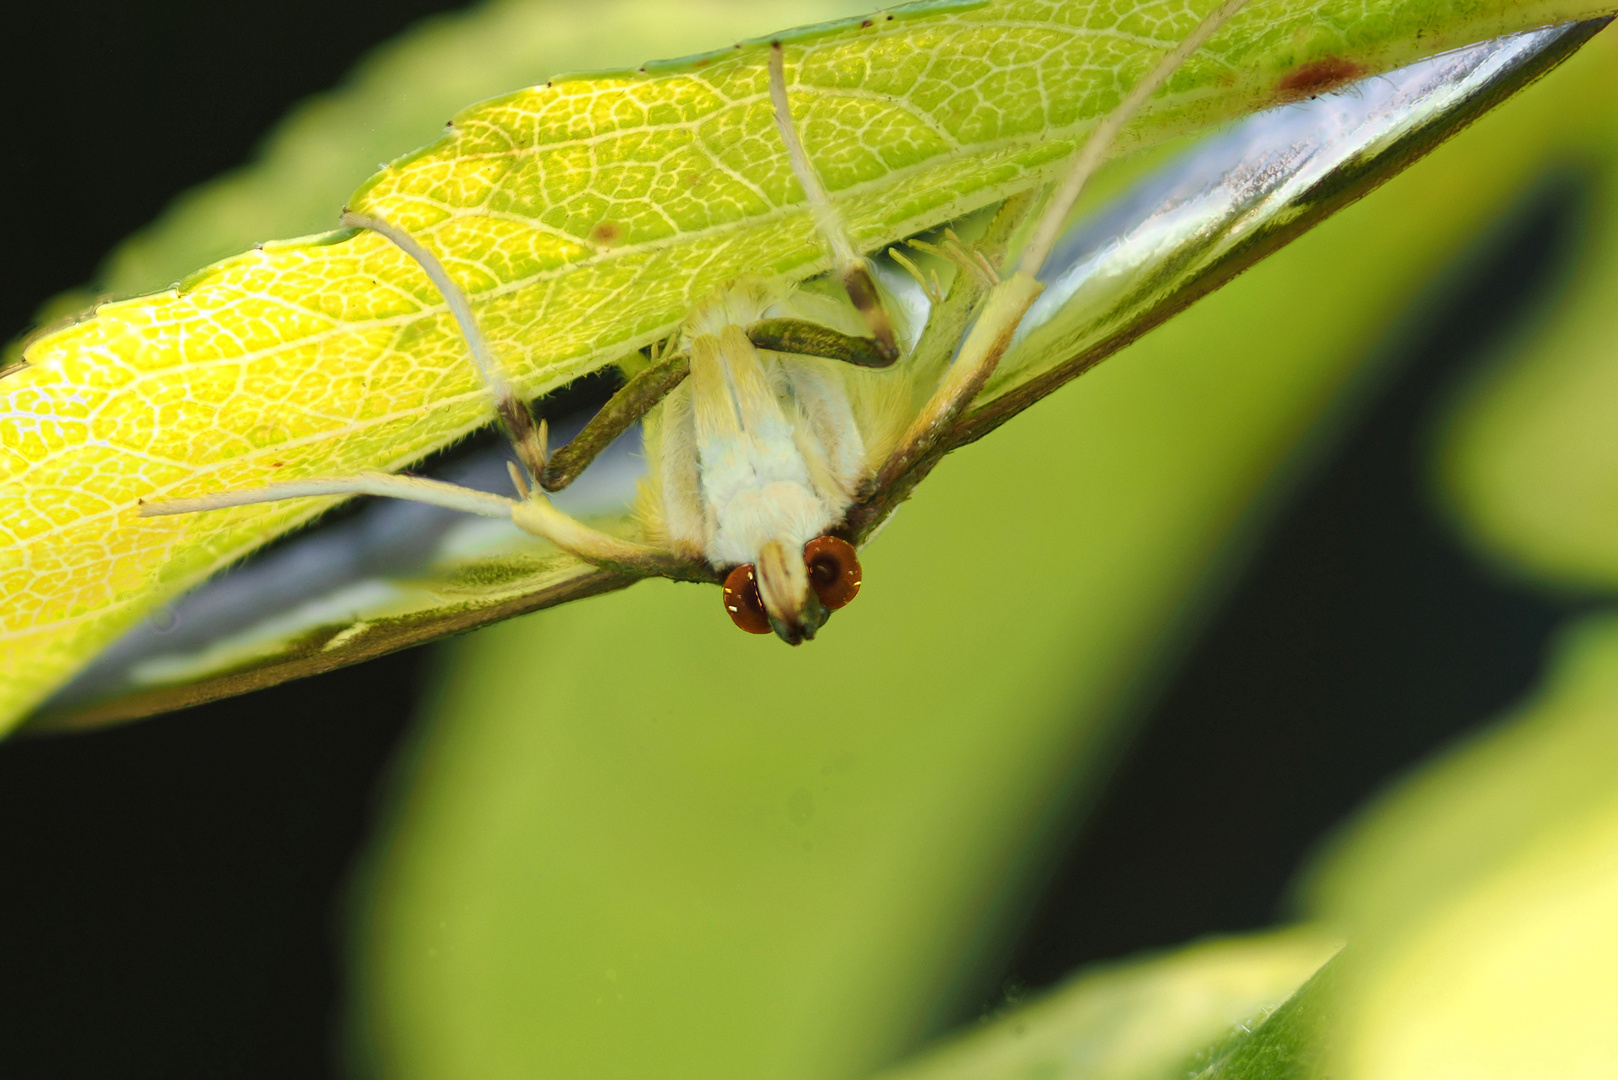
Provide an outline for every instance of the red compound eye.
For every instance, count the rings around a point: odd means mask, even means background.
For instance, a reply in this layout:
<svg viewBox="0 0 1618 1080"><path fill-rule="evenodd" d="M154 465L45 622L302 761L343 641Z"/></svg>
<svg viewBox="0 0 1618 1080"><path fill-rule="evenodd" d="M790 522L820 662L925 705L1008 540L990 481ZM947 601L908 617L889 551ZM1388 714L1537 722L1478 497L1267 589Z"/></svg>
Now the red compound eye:
<svg viewBox="0 0 1618 1080"><path fill-rule="evenodd" d="M822 536L810 541L804 548L804 557L810 584L824 607L829 610L836 610L851 602L858 593L862 582L862 572L854 547L842 539L831 536Z"/></svg>
<svg viewBox="0 0 1618 1080"><path fill-rule="evenodd" d="M760 596L752 563L736 567L727 575L722 592L724 606L732 621L741 629L752 634L767 634L773 632Z"/></svg>

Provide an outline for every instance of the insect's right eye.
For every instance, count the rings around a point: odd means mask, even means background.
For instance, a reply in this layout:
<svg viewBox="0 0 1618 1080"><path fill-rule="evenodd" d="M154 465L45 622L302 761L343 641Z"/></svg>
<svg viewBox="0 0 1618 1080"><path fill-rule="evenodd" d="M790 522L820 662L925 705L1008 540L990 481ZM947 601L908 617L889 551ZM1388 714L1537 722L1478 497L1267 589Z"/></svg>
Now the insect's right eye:
<svg viewBox="0 0 1618 1080"><path fill-rule="evenodd" d="M722 592L724 607L734 623L741 629L749 633L761 635L771 633L772 629L758 590L753 564L745 564L736 567L727 575Z"/></svg>
<svg viewBox="0 0 1618 1080"><path fill-rule="evenodd" d="M834 536L822 536L808 542L804 549L804 557L811 585L826 610L837 610L852 601L858 593L862 582L862 572L854 547L846 541Z"/></svg>

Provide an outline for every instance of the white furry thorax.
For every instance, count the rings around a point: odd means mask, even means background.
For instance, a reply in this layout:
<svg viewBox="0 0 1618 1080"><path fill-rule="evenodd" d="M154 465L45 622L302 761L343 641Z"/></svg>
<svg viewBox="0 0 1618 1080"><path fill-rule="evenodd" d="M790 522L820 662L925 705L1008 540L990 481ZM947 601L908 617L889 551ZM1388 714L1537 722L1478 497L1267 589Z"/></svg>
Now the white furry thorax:
<svg viewBox="0 0 1618 1080"><path fill-rule="evenodd" d="M680 346L691 358L690 376L669 394L646 450L656 457L653 469L662 528L672 546L701 556L718 569L756 561L761 546L774 539L794 550L840 524L868 470L867 447L850 400L847 366L837 361L759 351L747 339L742 329L766 317L806 318L842 329L849 323L826 298L755 280L743 280L719 291L695 306L687 321Z"/></svg>

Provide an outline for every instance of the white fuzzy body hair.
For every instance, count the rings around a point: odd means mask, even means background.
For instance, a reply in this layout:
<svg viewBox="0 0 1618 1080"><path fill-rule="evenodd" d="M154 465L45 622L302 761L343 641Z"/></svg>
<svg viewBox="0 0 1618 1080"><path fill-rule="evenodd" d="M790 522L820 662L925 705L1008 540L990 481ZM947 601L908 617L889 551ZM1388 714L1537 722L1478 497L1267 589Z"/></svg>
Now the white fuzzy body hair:
<svg viewBox="0 0 1618 1080"><path fill-rule="evenodd" d="M684 330L681 347L690 356L690 374L666 399L648 424L646 444L651 474L643 488L641 512L646 524L675 550L702 557L717 570L756 561L761 547L773 539L796 549L840 524L872 466L902 427L909 390L898 372L862 370L840 361L760 351L746 338L743 328L766 317L803 318L855 334L861 330L852 311L829 298L746 280L722 290L693 310Z"/></svg>

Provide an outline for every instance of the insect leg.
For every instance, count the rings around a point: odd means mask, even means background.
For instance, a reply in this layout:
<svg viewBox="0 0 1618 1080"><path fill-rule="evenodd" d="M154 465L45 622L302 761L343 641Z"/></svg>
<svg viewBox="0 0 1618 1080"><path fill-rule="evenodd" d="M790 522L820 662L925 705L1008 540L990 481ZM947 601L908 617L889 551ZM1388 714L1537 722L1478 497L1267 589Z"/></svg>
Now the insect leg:
<svg viewBox="0 0 1618 1080"><path fill-rule="evenodd" d="M885 492L940 444L992 375L1022 318L1044 288L1037 277L1085 183L1099 166L1124 126L1190 55L1242 7L1246 0L1225 0L1180 43L1163 56L1155 66L1091 132L1049 200L1022 255L1016 272L990 288L984 305L938 389L903 436L876 478L873 489Z"/></svg>
<svg viewBox="0 0 1618 1080"><path fill-rule="evenodd" d="M896 335L866 261L854 247L841 216L832 202L808 157L791 118L784 71L784 53L781 43L774 42L769 61L769 79L774 118L786 146L794 173L804 190L819 231L831 247L835 268L852 303L870 329L872 343L878 355L891 363L899 354Z"/></svg>
<svg viewBox="0 0 1618 1080"><path fill-rule="evenodd" d="M482 378L495 395L497 412L508 431L520 461L536 481L545 474L547 463L543 436L526 404L519 398L504 371L492 355L478 327L468 299L434 255L403 230L372 216L345 211L342 220L345 225L369 229L384 236L416 261L439 290L456 319ZM694 580L713 580L713 574L705 566L666 550L629 541L587 526L552 506L539 490L530 490L522 501L509 501L500 517L508 515L518 527L547 540L582 559L609 570L639 576L655 575Z"/></svg>
<svg viewBox="0 0 1618 1080"><path fill-rule="evenodd" d="M406 232L381 219L344 209L342 225L371 230L385 237L418 263L446 301L468 346L481 379L494 396L496 411L509 436L517 456L531 476L538 477L545 468L546 450L527 405L520 399L502 367L494 357L481 333L466 295L450 277L437 257Z"/></svg>
<svg viewBox="0 0 1618 1080"><path fill-rule="evenodd" d="M367 472L350 478L294 481L197 497L160 500L140 500L137 516L150 517L183 514L311 496L366 495L390 497L425 503L463 512L498 518L510 518L517 502L509 498L426 478Z"/></svg>
<svg viewBox="0 0 1618 1080"><path fill-rule="evenodd" d="M658 361L632 378L610 399L569 443L548 455L543 469L536 479L544 490L554 492L566 487L616 438L640 419L686 377L690 369L689 357L682 352ZM543 423L539 443L544 443Z"/></svg>
<svg viewBox="0 0 1618 1080"><path fill-rule="evenodd" d="M758 321L745 328L746 335L755 347L778 352L827 358L863 367L881 368L889 366L898 360L897 350L885 353L874 339L850 336L809 320L786 318L772 318Z"/></svg>
<svg viewBox="0 0 1618 1080"><path fill-rule="evenodd" d="M415 501L482 516L512 520L516 525L595 565L632 576L658 575L710 581L714 575L668 552L596 531L557 510L541 496L520 501L426 478L369 472L348 478L286 482L204 496L139 502L138 517L166 516L315 496L371 495Z"/></svg>
<svg viewBox="0 0 1618 1080"><path fill-rule="evenodd" d="M1223 0L1188 36L1161 58L1157 64L1092 131L1050 200L1021 258L1018 273L1030 277L1037 275L1059 236L1069 214L1084 186L1100 165L1122 129L1180 66L1236 13L1247 0Z"/></svg>

